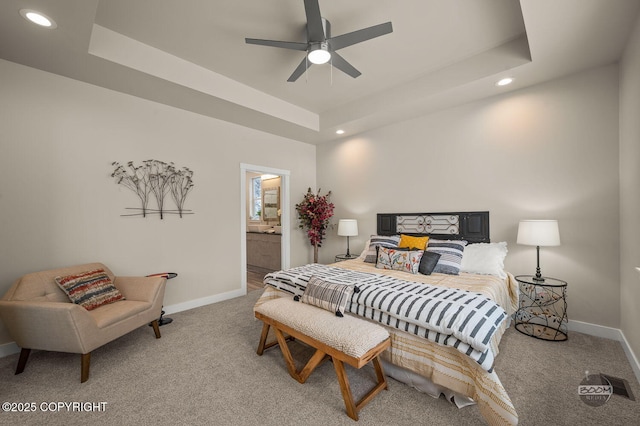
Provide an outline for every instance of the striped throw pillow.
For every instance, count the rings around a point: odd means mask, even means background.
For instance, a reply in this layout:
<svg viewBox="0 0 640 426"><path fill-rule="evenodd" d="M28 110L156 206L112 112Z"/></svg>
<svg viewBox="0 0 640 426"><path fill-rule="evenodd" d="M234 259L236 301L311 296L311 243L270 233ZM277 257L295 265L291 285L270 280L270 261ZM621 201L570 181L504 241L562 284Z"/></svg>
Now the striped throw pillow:
<svg viewBox="0 0 640 426"><path fill-rule="evenodd" d="M118 289L114 286L111 280L102 268L66 276L60 276L55 278L56 283L67 295L72 302L81 306L88 310L92 310L104 305L125 299Z"/></svg>
<svg viewBox="0 0 640 426"><path fill-rule="evenodd" d="M463 254L467 241L463 240L438 240L430 239L427 246L427 251L440 254L440 257L433 272L436 273L442 273L452 275L459 275Z"/></svg>
<svg viewBox="0 0 640 426"><path fill-rule="evenodd" d="M346 307L347 302L349 302L354 290L354 285L333 283L325 281L315 276L311 276L301 299L302 302L308 304L333 312L339 317L343 317Z"/></svg>
<svg viewBox="0 0 640 426"><path fill-rule="evenodd" d="M400 237L396 235L389 236L371 235L370 241L369 248L364 261L368 263L376 263L377 259L377 252L376 247L394 248L398 247L400 241Z"/></svg>

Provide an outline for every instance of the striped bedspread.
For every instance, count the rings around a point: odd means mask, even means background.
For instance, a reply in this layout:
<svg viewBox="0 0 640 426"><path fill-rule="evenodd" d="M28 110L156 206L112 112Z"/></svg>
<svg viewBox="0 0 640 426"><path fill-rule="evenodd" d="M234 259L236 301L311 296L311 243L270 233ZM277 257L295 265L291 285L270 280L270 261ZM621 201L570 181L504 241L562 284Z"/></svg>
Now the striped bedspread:
<svg viewBox="0 0 640 426"><path fill-rule="evenodd" d="M385 275L350 270L318 264L312 264L267 274L264 279L264 283L293 295L302 295L311 276L316 276L332 282L354 284L360 289L359 293L354 293L347 307L350 312L443 345L452 347L470 357L486 370L491 371L495 356L491 348L490 342L494 334L508 317L507 313L496 303L482 294L458 289L408 281Z"/></svg>

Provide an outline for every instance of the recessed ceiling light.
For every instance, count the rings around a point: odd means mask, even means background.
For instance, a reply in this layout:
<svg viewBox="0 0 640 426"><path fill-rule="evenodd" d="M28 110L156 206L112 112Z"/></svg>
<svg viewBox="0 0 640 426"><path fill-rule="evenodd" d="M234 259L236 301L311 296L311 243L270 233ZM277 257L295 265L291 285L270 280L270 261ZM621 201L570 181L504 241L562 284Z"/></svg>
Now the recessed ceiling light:
<svg viewBox="0 0 640 426"><path fill-rule="evenodd" d="M48 17L40 12L34 10L28 9L21 9L20 14L27 20L38 25L50 29L54 29L58 27L54 20Z"/></svg>
<svg viewBox="0 0 640 426"><path fill-rule="evenodd" d="M337 134L341 135L345 133L345 131L341 129L337 130L336 129L336 134Z"/></svg>
<svg viewBox="0 0 640 426"><path fill-rule="evenodd" d="M495 84L498 86L504 86L512 83L513 82L513 78L511 78L507 77L500 80Z"/></svg>

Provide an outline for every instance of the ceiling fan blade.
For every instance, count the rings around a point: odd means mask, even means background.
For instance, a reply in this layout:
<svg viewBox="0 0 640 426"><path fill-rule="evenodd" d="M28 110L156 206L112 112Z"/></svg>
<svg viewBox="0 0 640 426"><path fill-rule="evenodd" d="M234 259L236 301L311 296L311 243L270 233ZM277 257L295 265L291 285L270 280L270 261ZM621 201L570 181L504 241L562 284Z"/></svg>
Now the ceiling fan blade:
<svg viewBox="0 0 640 426"><path fill-rule="evenodd" d="M309 67L313 65L312 63L307 61L307 57L305 56L302 61L294 71L287 81L290 82L295 82L307 69Z"/></svg>
<svg viewBox="0 0 640 426"><path fill-rule="evenodd" d="M325 35L318 0L304 0L305 10L307 21L308 42L324 42L326 38Z"/></svg>
<svg viewBox="0 0 640 426"><path fill-rule="evenodd" d="M259 39L246 38L245 40L247 44L263 45L266 46L282 48L303 51L307 51L308 45L307 43L293 42L279 41Z"/></svg>
<svg viewBox="0 0 640 426"><path fill-rule="evenodd" d="M358 43L374 38L393 32L391 21L386 23L380 24L338 36L329 39L329 44L332 50L338 50L352 45Z"/></svg>
<svg viewBox="0 0 640 426"><path fill-rule="evenodd" d="M336 52L331 52L331 64L336 68L340 70L354 78L356 78L362 74L354 67L350 64L341 56Z"/></svg>

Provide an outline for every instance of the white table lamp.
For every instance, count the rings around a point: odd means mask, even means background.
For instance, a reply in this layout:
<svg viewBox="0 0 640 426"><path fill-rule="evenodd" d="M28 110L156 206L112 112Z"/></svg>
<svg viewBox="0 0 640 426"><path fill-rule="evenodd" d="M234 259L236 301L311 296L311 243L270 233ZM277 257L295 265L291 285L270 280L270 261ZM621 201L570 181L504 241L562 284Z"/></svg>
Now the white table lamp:
<svg viewBox="0 0 640 426"><path fill-rule="evenodd" d="M338 229L337 234L340 236L347 236L347 248L346 257L351 257L349 249L349 236L358 236L358 229L357 220L353 219L340 219L338 225Z"/></svg>
<svg viewBox="0 0 640 426"><path fill-rule="evenodd" d="M539 252L540 246L560 246L560 240L558 224L557 220L523 220L519 222L517 241L518 244L536 246L537 254L537 263L536 274L533 281L544 282L540 268L540 261Z"/></svg>

